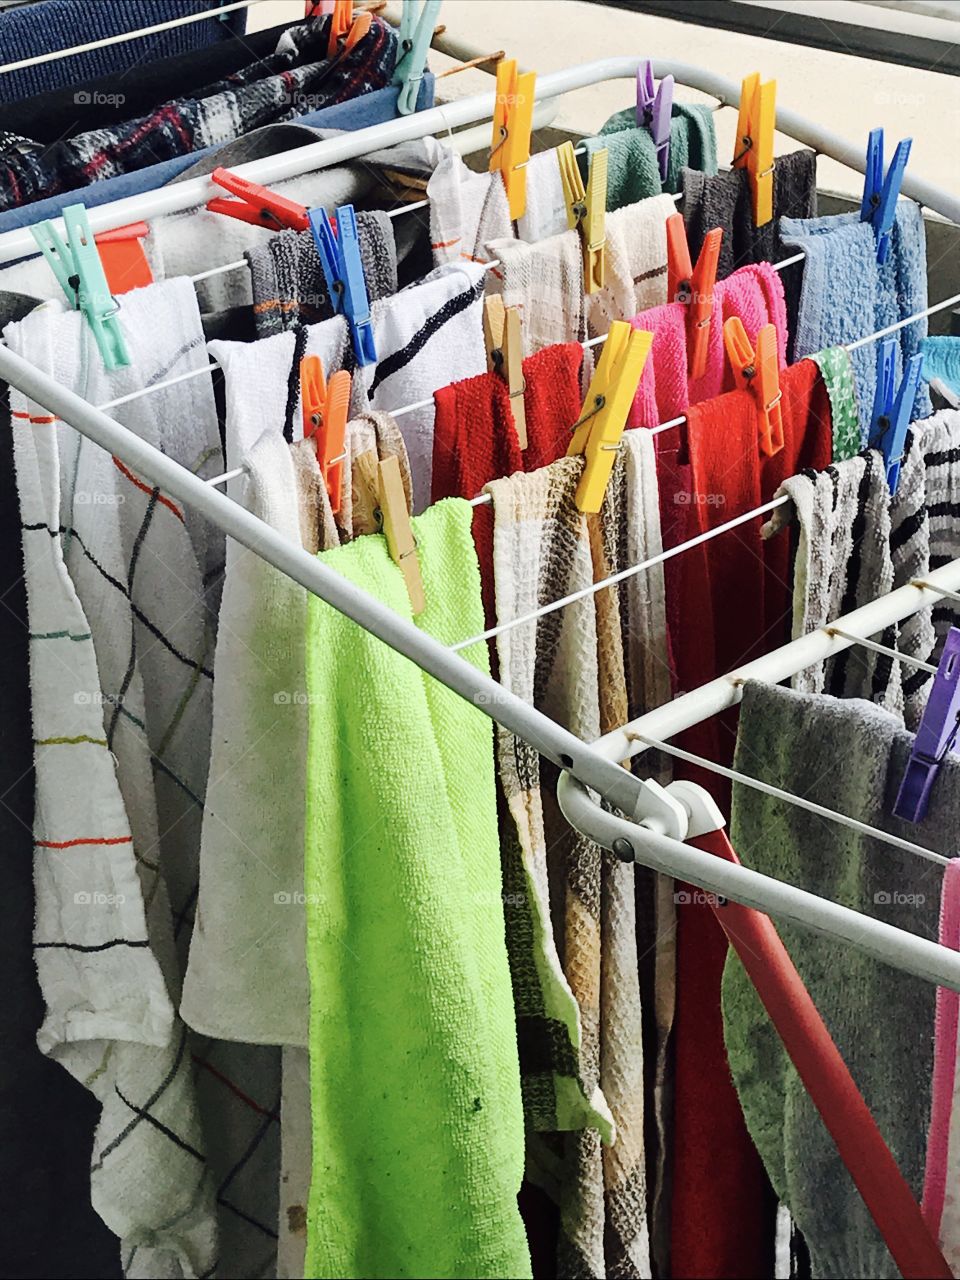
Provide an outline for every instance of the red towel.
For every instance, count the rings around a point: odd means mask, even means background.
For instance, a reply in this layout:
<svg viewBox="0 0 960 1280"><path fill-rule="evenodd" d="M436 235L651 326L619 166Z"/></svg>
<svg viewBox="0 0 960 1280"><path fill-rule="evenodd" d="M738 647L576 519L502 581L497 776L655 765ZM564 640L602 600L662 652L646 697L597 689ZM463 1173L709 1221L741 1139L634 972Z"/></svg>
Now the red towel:
<svg viewBox="0 0 960 1280"><path fill-rule="evenodd" d="M532 472L564 456L583 403L579 377L584 352L578 342L547 347L523 361L524 397L528 443L526 450L520 449L505 381L496 373L486 373L435 391L432 501L455 496L471 499L479 495L487 483L519 471ZM475 508L473 530L481 574L485 612L488 626L494 622L492 558L493 546L493 516L490 504Z"/></svg>
<svg viewBox="0 0 960 1280"><path fill-rule="evenodd" d="M678 905L675 1118L675 1180L672 1213L672 1267L675 1277L753 1280L773 1274L771 1225L765 1207L765 1173L747 1132L726 1062L720 1007L720 981L727 948L726 938L699 890L684 888L690 899ZM679 689L690 690L789 639L791 605L789 536L761 541L759 517L679 556L680 625L673 637ZM706 531L770 500L781 481L806 467L821 469L831 462L832 428L828 395L813 361L804 361L781 372L784 449L770 459L759 455L755 400L749 391L733 392L689 408L684 432L691 482L687 537ZM713 718L682 736L683 747L725 765L731 764L736 735L735 713ZM709 786L724 811L729 814L729 785L712 775L679 767L677 773Z"/></svg>

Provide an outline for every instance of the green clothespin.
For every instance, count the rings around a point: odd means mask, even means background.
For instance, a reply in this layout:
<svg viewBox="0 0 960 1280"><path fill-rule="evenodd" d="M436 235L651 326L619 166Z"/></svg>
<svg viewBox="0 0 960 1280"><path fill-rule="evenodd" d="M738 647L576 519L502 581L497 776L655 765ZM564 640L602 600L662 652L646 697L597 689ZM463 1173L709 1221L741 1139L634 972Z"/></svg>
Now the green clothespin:
<svg viewBox="0 0 960 1280"><path fill-rule="evenodd" d="M417 18L417 0L403 0L398 37L399 55L391 83L402 86L398 99L398 110L401 115L415 112L427 57L442 0L424 0Z"/></svg>
<svg viewBox="0 0 960 1280"><path fill-rule="evenodd" d="M129 365L131 361L117 316L119 304L110 291L84 205L79 203L65 208L62 215L67 232L67 244L63 242L53 223L48 220L30 228L35 239L71 306L82 312L90 326L107 370Z"/></svg>

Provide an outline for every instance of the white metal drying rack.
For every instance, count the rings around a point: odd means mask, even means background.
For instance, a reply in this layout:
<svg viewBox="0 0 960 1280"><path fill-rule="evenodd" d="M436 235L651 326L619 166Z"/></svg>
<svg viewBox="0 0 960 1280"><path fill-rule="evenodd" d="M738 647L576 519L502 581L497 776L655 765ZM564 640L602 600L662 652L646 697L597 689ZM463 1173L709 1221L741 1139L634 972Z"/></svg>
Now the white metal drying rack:
<svg viewBox="0 0 960 1280"><path fill-rule="evenodd" d="M703 806L688 783L672 783L669 790L634 776L619 763L738 702L745 679L779 681L878 632L940 598L955 598L960 589L960 559L836 621L835 628L820 629L645 715L589 746L387 607L98 409L9 349L0 346L0 377L206 518L245 547L381 639L532 746L561 770L558 794L564 814L576 828L626 861L635 861L819 933L836 937L893 966L960 992L960 953L745 867L729 864L683 842L703 825ZM492 113L494 94L485 94L243 166L238 172L266 184L457 124L473 123ZM214 193L209 179L200 178L90 211L95 231L203 203ZM536 93L547 98L606 79L635 77L639 58L614 58L543 76ZM862 172L863 152L786 110L777 110L777 129ZM736 105L739 87L709 71L657 60L654 71ZM960 200L911 175L904 180L903 191L951 220L960 222ZM32 247L29 229L0 235L0 261L16 258ZM601 800L627 817L602 809Z"/></svg>

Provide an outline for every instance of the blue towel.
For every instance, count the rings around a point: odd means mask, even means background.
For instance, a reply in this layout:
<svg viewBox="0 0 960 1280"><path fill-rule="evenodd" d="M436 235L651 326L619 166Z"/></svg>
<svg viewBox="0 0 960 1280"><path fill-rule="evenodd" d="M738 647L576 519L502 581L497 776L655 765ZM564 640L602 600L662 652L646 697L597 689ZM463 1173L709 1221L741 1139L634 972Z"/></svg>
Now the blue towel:
<svg viewBox="0 0 960 1280"><path fill-rule="evenodd" d="M935 378L939 379L956 394L960 397L960 337L946 336L926 337L921 344L921 350L923 357L923 377L928 383Z"/></svg>
<svg viewBox="0 0 960 1280"><path fill-rule="evenodd" d="M96 40L219 7L219 0L94 0L42 0L0 14L0 65ZM245 30L246 10L235 10L224 17L194 22L150 35L77 54L0 75L0 102L10 102L52 89L128 70L136 64L210 45Z"/></svg>
<svg viewBox="0 0 960 1280"><path fill-rule="evenodd" d="M780 238L787 251L803 250L806 254L794 348L795 361L836 345L849 343L924 310L928 306L925 237L920 207L912 201L899 201L890 254L883 266L877 263L873 229L860 220L858 212L810 219L780 219ZM862 443L867 443L876 387L877 343L871 343L851 353L857 386ZM898 331L898 377L902 375L903 362L918 351L927 333L926 317ZM910 420L928 417L932 408L926 383L920 383Z"/></svg>

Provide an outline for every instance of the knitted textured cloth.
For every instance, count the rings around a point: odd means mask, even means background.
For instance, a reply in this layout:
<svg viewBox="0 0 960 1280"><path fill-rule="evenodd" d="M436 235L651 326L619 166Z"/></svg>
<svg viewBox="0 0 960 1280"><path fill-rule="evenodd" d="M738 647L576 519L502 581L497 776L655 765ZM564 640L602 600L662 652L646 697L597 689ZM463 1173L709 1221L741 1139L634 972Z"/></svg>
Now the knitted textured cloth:
<svg viewBox="0 0 960 1280"><path fill-rule="evenodd" d="M675 1143L683 1156L674 1173L672 1263L676 1275L749 1278L770 1273L773 1263L766 1250L773 1228L765 1222L762 1168L746 1131L737 1099L725 1069L718 991L727 942L704 895L690 889L678 907L675 1108ZM734 392L688 409L686 434L691 480L684 497L689 519L687 537L704 532L771 499L782 480L803 467L829 464L832 427L827 396L815 365L807 360L781 372L784 448L771 458L759 456L755 399L748 392ZM680 590L682 617L697 617L697 627L682 627L672 636L679 689L691 689L782 643L787 637L791 607L788 545L781 538L762 543L758 518L684 553ZM729 716L717 717L684 735L686 749L728 765L734 740ZM712 774L706 781L723 806L725 791ZM695 768L676 768L685 776L706 780ZM688 1229L692 1220L702 1225L696 1233Z"/></svg>
<svg viewBox="0 0 960 1280"><path fill-rule="evenodd" d="M635 107L627 108L611 117L603 126L598 137L583 140L587 155L601 148L608 148L607 210L611 211L662 192L674 193L680 190L681 171L685 166L711 175L717 172L716 142L713 111L709 106L673 103L667 179L661 182L653 139L648 129L637 126ZM585 171L587 159L579 161Z"/></svg>
<svg viewBox="0 0 960 1280"><path fill-rule="evenodd" d="M0 133L0 210L22 205L62 191L82 188L90 183L230 140L264 125L290 119L388 85L396 58L396 35L377 17L366 35L349 51L329 60L326 55L330 18L290 27L281 38L275 54L198 91L193 96L163 103L147 116L115 127L78 134L51 146Z"/></svg>
<svg viewBox="0 0 960 1280"><path fill-rule="evenodd" d="M750 682L744 690L735 767L752 776L940 852L953 853L960 814L960 769L953 759L944 763L925 820L918 826L892 818L892 805L913 743L894 718L871 704L796 693ZM723 979L723 1009L728 1055L751 1131L775 1188L806 1238L814 1276L895 1276L899 1274L830 1139L774 1033L739 962L730 957ZM935 986L877 962L854 948L813 935L784 923L780 930L792 958L915 1196L921 1193L930 1094ZM942 868L746 787L735 786L731 836L745 864L916 934L936 939Z"/></svg>
<svg viewBox="0 0 960 1280"><path fill-rule="evenodd" d="M955 1186L960 1163L958 1144L960 1137L960 1100L957 1089L960 1078L957 1071L958 1033L960 1026L960 997L950 989L938 986L936 995L935 1037L930 1124L928 1136L923 1198L924 1217L931 1229L937 1233L946 1258L955 1274L960 1270L960 1222L955 1195L946 1188ZM960 859L952 858L943 873L938 941L943 946L960 951Z"/></svg>
<svg viewBox="0 0 960 1280"><path fill-rule="evenodd" d="M458 153L445 148L444 155L427 184L426 192L430 205L430 238L434 261L437 265L462 259L475 262L487 262L493 257L486 249L487 242L514 234L504 185L500 173L476 173L468 168Z"/></svg>
<svg viewBox="0 0 960 1280"><path fill-rule="evenodd" d="M744 169L735 169L709 176L698 172L692 167L681 174L682 206L692 260L696 261L706 235L715 226L723 230L717 278L722 279L742 265L764 261L772 263L786 257L778 230L779 218L813 218L816 213L816 157L813 151L800 150L777 158L775 162L773 219L760 228L754 226L748 177ZM781 277L787 301L789 333L794 335L804 264L799 263L782 270ZM790 359L796 358L791 347Z"/></svg>
<svg viewBox="0 0 960 1280"><path fill-rule="evenodd" d="M0 65L47 52L56 51L196 13L218 9L216 0L127 0L91 5L85 0L43 0L0 15ZM142 62L181 53L229 38L233 34L242 35L245 29L246 9L225 14L223 22L215 18L183 25L132 40L88 49L69 58L59 58L7 73L0 77L0 102L9 102L97 76L114 75L134 68Z"/></svg>
<svg viewBox="0 0 960 1280"><path fill-rule="evenodd" d="M952 336L933 336L922 339L920 350L923 356L923 377L928 382L936 377L944 382L956 395L960 396L960 338Z"/></svg>
<svg viewBox="0 0 960 1280"><path fill-rule="evenodd" d="M516 1034L505 943L491 724L485 715L325 603L310 597L306 677L310 696L305 887L307 892L313 1152L306 1260L306 1275L369 1277L529 1277L529 1254L516 1200L523 1169L524 1145ZM415 624L445 645L481 629L480 583L470 532L472 510L461 500L447 500L413 521L427 603ZM407 590L381 536L372 536L324 554L331 567L410 620ZM487 669L487 649L480 643L463 654L481 670Z"/></svg>
<svg viewBox="0 0 960 1280"><path fill-rule="evenodd" d="M855 373L850 353L841 345L811 355L819 368L830 399L833 425L833 458L836 463L851 458L861 451L860 421Z"/></svg>
<svg viewBox="0 0 960 1280"><path fill-rule="evenodd" d="M563 186L556 149L535 153L531 158L526 169L526 210L516 224L517 238L530 242L541 240L561 233L568 229L568 218Z"/></svg>
<svg viewBox="0 0 960 1280"><path fill-rule="evenodd" d="M527 1120L537 1131L580 1129L562 1139L543 1135L528 1141L528 1174L547 1188L561 1207L559 1274L589 1276L649 1274L643 1110L643 1023L639 997L634 872L567 827L553 798L553 774L528 745L499 730L498 757L501 783L513 824L503 832L505 887L509 904L508 937L535 947L533 959L512 948ZM584 517L572 499L584 463L568 458L528 475L518 474L490 485L495 515L494 560L498 621L503 622L618 570L632 553L644 557L657 544L651 441L639 431L624 438L632 465L617 461L600 516ZM505 631L496 638L502 683L586 739L624 721L629 709L621 616L637 629L629 637L638 649L650 648L648 668L633 657L630 694L639 702L663 696L665 686L652 665L662 648L665 626L657 578L649 595L620 596L618 590L587 597L532 625ZM558 937L551 937L549 881L556 889ZM611 1137L605 1102L616 1125L616 1145L601 1151L601 1137ZM583 1098L589 1097L595 1116L584 1111ZM578 1004L564 1006L571 990Z"/></svg>
<svg viewBox="0 0 960 1280"><path fill-rule="evenodd" d="M928 305L925 236L920 207L912 201L900 200L891 236L891 251L885 264L877 264L874 230L855 213L805 220L782 218L779 234L787 251L801 250L806 253L797 322L794 330L793 359L799 359L834 345L850 342L923 311ZM876 387L877 347L871 343L851 353L856 375L862 444L867 443ZM898 377L906 360L918 351L928 329L925 317L897 331ZM921 380L910 417L923 417L932 411L927 386Z"/></svg>
<svg viewBox="0 0 960 1280"><path fill-rule="evenodd" d="M266 244L246 251L245 256L250 269L257 337L267 337L283 330L328 319L335 314L312 232L284 230L273 235ZM397 292L397 255L392 220L384 213L376 211L357 213L359 248L368 295L371 302Z"/></svg>

